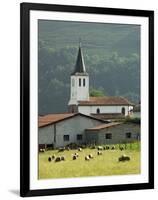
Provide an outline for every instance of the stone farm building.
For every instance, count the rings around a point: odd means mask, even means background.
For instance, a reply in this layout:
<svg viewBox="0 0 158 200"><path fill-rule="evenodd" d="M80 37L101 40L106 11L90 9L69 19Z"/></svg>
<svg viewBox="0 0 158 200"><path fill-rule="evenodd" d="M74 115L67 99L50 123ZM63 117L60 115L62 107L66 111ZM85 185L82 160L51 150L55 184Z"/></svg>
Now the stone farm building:
<svg viewBox="0 0 158 200"><path fill-rule="evenodd" d="M63 147L71 143L80 144L113 144L127 141L131 141L139 139L140 129L138 124L129 123L125 124L114 122L109 123L100 119L94 118L95 117L85 115L81 113L65 113L63 114L51 114L39 117L39 139L38 144L39 142L39 148L52 147L52 146L56 148L59 147Z"/></svg>

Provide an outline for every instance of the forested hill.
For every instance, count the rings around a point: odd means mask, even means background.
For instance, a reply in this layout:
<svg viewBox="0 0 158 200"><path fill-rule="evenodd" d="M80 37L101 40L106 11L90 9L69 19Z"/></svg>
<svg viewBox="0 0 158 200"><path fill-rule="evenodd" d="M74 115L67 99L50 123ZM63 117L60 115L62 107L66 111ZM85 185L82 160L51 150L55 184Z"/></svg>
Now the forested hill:
<svg viewBox="0 0 158 200"><path fill-rule="evenodd" d="M140 79L139 81L140 71L140 27L135 25L125 25L89 23L67 22L47 21L39 20L38 43L38 64L39 62L38 70L38 74L39 114L66 112L70 94L70 74L74 69L78 50L79 38L82 40L82 47L86 68L90 78L90 87L96 89L100 90L106 95L119 95L124 96L135 102L139 102Z"/></svg>

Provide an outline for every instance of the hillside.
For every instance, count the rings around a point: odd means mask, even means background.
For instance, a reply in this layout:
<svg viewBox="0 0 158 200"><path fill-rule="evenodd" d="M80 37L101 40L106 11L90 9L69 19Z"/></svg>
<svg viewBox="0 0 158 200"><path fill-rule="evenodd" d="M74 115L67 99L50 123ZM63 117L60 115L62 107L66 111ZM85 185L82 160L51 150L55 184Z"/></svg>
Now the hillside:
<svg viewBox="0 0 158 200"><path fill-rule="evenodd" d="M139 92L140 86L139 82L140 64L140 57L139 53L140 49L140 27L133 25L124 25L91 23L67 22L47 21L39 20L39 54L38 58L39 64L38 68L39 100L39 114L55 112L63 112L67 111L67 104L69 99L70 73L73 71L76 60L79 40L80 37L82 41L82 50L83 50L86 68L90 76L90 86L103 91L105 95L121 95L126 97L135 102L139 101Z"/></svg>

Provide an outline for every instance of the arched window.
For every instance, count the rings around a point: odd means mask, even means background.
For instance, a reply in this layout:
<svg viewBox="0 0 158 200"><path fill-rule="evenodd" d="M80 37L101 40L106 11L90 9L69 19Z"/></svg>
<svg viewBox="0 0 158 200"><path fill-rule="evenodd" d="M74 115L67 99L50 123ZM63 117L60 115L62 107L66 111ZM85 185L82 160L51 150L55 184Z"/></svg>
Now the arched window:
<svg viewBox="0 0 158 200"><path fill-rule="evenodd" d="M124 116L125 114L125 108L123 107L121 112Z"/></svg>
<svg viewBox="0 0 158 200"><path fill-rule="evenodd" d="M97 108L96 113L99 114L100 114L100 110L101 109Z"/></svg>

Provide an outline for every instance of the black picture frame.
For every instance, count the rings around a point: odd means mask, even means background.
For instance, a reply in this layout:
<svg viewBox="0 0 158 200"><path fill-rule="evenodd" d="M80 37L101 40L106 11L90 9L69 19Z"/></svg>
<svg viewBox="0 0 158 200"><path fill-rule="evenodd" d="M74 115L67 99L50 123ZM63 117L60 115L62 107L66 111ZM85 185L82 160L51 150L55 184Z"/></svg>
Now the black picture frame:
<svg viewBox="0 0 158 200"><path fill-rule="evenodd" d="M20 50L21 56L20 63L21 67L20 78L20 86L21 84L20 91L21 94L20 99L20 141L20 195L23 197L33 196L54 195L68 194L85 193L101 192L118 191L129 190L150 189L154 189L154 12L147 10L136 10L124 9L93 7L72 6L68 5L57 5L45 4L25 3L21 3L20 8L20 18L21 22L20 24L21 28L20 37L21 46ZM114 15L146 17L149 19L149 81L148 85L149 89L149 114L148 118L149 122L149 143L149 163L148 167L149 171L149 183L140 183L130 184L116 185L94 186L69 188L49 189L31 190L30 187L30 137L29 133L30 123L30 63L30 43L29 45L30 37L30 10L51 11L55 11L64 12L87 13L98 14L103 15L107 14Z"/></svg>

